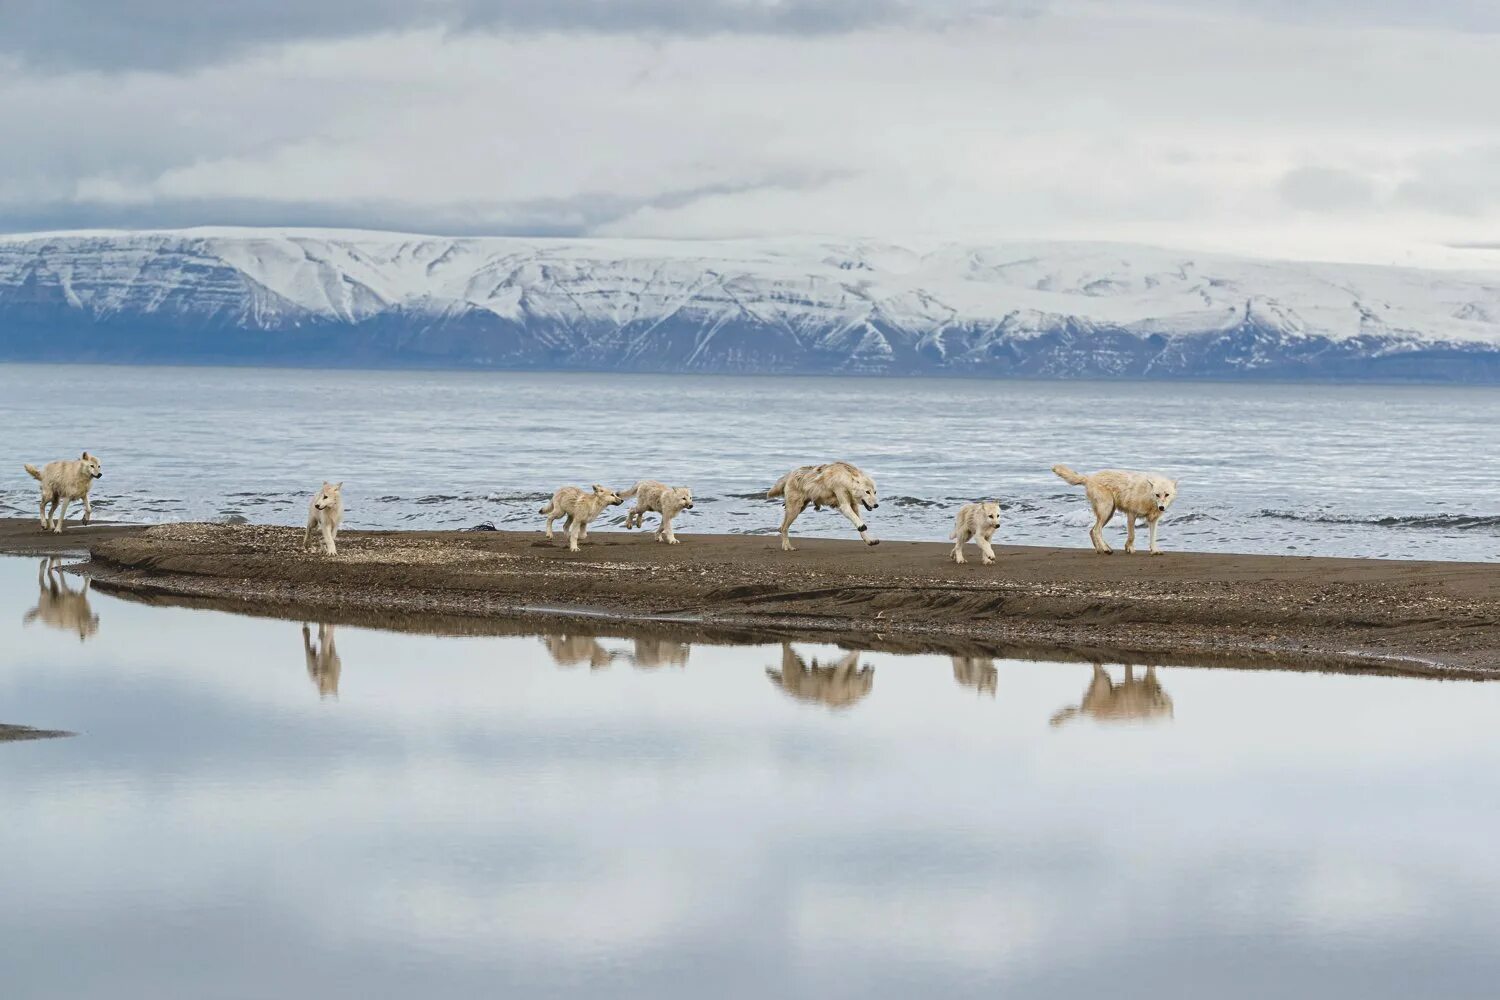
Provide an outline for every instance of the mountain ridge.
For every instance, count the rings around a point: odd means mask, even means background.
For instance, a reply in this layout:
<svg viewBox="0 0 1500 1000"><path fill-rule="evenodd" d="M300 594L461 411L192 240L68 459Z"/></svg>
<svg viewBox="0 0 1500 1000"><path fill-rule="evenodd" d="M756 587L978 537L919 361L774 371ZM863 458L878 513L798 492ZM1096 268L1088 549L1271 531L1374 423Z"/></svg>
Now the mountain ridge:
<svg viewBox="0 0 1500 1000"><path fill-rule="evenodd" d="M791 239L714 241L427 236L356 231L207 229L0 235L0 359L647 371L941 374L1047 377L1411 379L1500 383L1500 274L1367 265L1275 261L1120 244L1021 241L912 245L870 240Z"/></svg>

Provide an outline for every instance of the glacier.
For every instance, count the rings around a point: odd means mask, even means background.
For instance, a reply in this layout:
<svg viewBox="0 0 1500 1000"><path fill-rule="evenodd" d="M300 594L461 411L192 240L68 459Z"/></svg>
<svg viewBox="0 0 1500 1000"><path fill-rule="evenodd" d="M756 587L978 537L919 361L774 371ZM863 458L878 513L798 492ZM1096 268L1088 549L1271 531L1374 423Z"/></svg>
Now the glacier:
<svg viewBox="0 0 1500 1000"><path fill-rule="evenodd" d="M1121 244L1020 241L973 243L803 239L719 240L456 238L361 231L217 228L170 231L0 235L0 360L755 373L923 374L1055 378L1243 378L1500 382L1500 273L1270 260Z"/></svg>

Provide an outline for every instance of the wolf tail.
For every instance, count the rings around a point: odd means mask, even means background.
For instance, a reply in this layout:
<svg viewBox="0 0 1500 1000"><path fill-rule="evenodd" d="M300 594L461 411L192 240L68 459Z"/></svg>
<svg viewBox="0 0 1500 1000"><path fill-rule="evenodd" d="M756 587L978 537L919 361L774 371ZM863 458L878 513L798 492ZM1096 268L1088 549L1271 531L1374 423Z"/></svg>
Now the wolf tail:
<svg viewBox="0 0 1500 1000"><path fill-rule="evenodd" d="M1084 485L1087 481L1087 477L1078 473L1066 465L1060 464L1052 466L1052 471L1058 476L1067 482L1072 485Z"/></svg>
<svg viewBox="0 0 1500 1000"><path fill-rule="evenodd" d="M42 477L40 470L31 464L24 464L23 466L26 472L35 479L39 481L43 478Z"/></svg>
<svg viewBox="0 0 1500 1000"><path fill-rule="evenodd" d="M619 494L621 501L631 499L637 496L644 482L639 481L629 489Z"/></svg>
<svg viewBox="0 0 1500 1000"><path fill-rule="evenodd" d="M539 509L539 514L546 515L552 513L553 509L553 503L550 499L545 506Z"/></svg>
<svg viewBox="0 0 1500 1000"><path fill-rule="evenodd" d="M772 499L784 496L785 489L790 473L783 475L768 491L766 495L767 499Z"/></svg>

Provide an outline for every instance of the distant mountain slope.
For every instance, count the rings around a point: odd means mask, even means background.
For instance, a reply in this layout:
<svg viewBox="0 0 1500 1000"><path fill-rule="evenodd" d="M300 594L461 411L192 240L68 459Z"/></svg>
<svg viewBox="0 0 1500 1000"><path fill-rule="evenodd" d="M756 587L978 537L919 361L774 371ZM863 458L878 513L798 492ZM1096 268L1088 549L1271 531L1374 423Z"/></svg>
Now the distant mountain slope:
<svg viewBox="0 0 1500 1000"><path fill-rule="evenodd" d="M1126 245L1047 243L907 247L879 242L571 240L427 237L356 231L192 230L176 232L50 234L0 237L0 359L27 359L732 372L948 373L1039 376L1406 378L1500 382L1500 274L1266 261Z"/></svg>

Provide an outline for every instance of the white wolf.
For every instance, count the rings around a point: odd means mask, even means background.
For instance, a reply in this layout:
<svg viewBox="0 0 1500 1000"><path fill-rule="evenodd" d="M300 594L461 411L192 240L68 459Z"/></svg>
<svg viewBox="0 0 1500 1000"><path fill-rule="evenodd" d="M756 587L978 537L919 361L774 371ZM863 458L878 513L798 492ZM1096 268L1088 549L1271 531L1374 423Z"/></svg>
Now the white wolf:
<svg viewBox="0 0 1500 1000"><path fill-rule="evenodd" d="M995 554L991 545L991 539L999 525L1001 509L997 502L972 502L962 506L956 515L954 531L949 536L956 541L951 552L954 561L961 564L965 562L963 547L971 538L981 550L982 564L989 565L995 561Z"/></svg>
<svg viewBox="0 0 1500 1000"><path fill-rule="evenodd" d="M672 519L682 511L693 509L694 505L690 487L670 487L655 480L641 480L632 488L620 494L622 500L635 499L637 504L626 515L625 528L640 527L646 512L657 512L662 516L655 533L656 541L679 545L672 528Z"/></svg>
<svg viewBox="0 0 1500 1000"><path fill-rule="evenodd" d="M835 507L841 511L868 545L877 545L879 540L870 535L855 506L861 506L872 511L879 507L875 481L851 463L838 461L822 465L799 467L778 480L767 493L767 498L784 497L785 511L780 531L783 551L795 551L788 536L789 528L809 503L819 510L826 506Z"/></svg>
<svg viewBox="0 0 1500 1000"><path fill-rule="evenodd" d="M1114 551L1104 540L1102 530L1117 510L1125 513L1127 526L1126 553L1135 552L1135 531L1137 518L1144 518L1149 526L1149 550L1152 555L1162 554L1157 544L1157 523L1177 496L1177 481L1160 474L1115 470L1104 470L1088 475L1079 474L1067 466L1058 464L1051 467L1054 473L1072 485L1083 485L1095 516L1095 522L1089 533L1096 551L1101 554L1110 554Z"/></svg>
<svg viewBox="0 0 1500 1000"><path fill-rule="evenodd" d="M336 537L342 521L343 507L341 494L342 482L331 484L325 481L310 503L304 540L303 551L310 551L313 546L313 536L315 528L321 535L324 553L337 556Z"/></svg>
<svg viewBox="0 0 1500 1000"><path fill-rule="evenodd" d="M89 493L94 481L102 477L102 469L98 458L84 450L80 460L62 460L49 462L40 469L30 464L23 465L26 472L41 483L39 517L43 530L61 534L68 508L74 501L82 499L84 506L83 524L90 523L92 514Z"/></svg>
<svg viewBox="0 0 1500 1000"><path fill-rule="evenodd" d="M591 493L575 486L563 487L556 491L550 501L538 512L546 516L545 534L548 539L553 539L553 522L560 517L566 517L564 527L568 534L569 551L579 552L579 539L587 537L588 524L608 507L623 503L622 497L617 493L599 484L593 484Z"/></svg>

